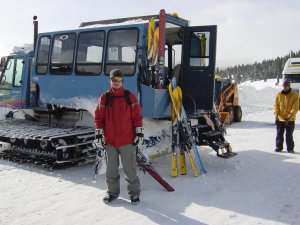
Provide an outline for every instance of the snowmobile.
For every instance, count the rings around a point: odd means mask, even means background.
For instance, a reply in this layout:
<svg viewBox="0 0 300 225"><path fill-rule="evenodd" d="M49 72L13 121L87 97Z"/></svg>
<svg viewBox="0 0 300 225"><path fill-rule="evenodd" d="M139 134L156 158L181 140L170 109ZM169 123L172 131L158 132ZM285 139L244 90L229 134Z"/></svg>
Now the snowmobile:
<svg viewBox="0 0 300 225"><path fill-rule="evenodd" d="M8 107L17 110L22 110L25 114L25 119L15 119L12 115L7 115L7 119L0 121L0 142L10 143L10 149L1 151L1 156L10 160L31 162L45 166L72 165L87 161L95 158L95 149L92 144L94 137L93 113L99 96L109 88L109 72L116 67L124 72L124 87L138 96L141 105L144 118L161 119L171 118L171 103L168 86L172 78L176 79L178 85L182 90L182 103L185 109L188 123L192 121L197 121L196 125L189 125L190 133L198 145L209 145L216 151L218 156L224 156L229 157L230 144L225 141L222 132L218 131L218 121L214 107L214 80L216 49L217 25L189 27L189 21L179 17L177 13L167 15L163 9L158 14L154 15L85 22L81 23L79 28L52 32L37 33L37 18L34 16L34 51L20 51L3 58L0 79L0 107ZM203 119L205 114L214 124L214 129Z"/></svg>

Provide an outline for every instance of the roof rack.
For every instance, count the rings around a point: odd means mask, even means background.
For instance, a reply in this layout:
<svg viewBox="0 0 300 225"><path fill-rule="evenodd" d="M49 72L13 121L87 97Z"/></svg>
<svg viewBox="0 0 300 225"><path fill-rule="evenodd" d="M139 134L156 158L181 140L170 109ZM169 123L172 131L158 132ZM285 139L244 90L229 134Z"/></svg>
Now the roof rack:
<svg viewBox="0 0 300 225"><path fill-rule="evenodd" d="M84 27L88 26L101 24L104 25L118 23L122 23L127 21L136 20L149 20L153 17L155 19L159 19L159 15L147 15L149 16L144 16L130 17L114 19L104 20L94 21L86 22L82 22L79 27Z"/></svg>

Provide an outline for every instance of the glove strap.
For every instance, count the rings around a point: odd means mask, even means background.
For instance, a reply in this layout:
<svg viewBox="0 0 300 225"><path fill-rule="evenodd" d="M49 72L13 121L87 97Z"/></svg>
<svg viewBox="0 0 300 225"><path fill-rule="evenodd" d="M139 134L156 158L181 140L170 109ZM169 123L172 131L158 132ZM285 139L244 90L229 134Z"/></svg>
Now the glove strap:
<svg viewBox="0 0 300 225"><path fill-rule="evenodd" d="M101 129L95 129L95 138L96 140L104 138L103 137L103 129L99 128Z"/></svg>
<svg viewBox="0 0 300 225"><path fill-rule="evenodd" d="M137 133L136 136L139 137L144 137L144 134L142 133Z"/></svg>
<svg viewBox="0 0 300 225"><path fill-rule="evenodd" d="M145 137L144 136L143 131L145 129L142 127L136 127L135 132L136 130L136 135L140 137ZM140 135L141 135L142 136L140 136Z"/></svg>

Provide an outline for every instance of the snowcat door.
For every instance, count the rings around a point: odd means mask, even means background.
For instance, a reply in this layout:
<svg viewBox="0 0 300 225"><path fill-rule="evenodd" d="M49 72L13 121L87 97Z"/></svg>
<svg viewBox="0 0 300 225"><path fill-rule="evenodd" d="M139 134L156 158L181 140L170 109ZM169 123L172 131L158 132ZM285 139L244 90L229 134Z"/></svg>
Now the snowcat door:
<svg viewBox="0 0 300 225"><path fill-rule="evenodd" d="M7 57L7 60L3 69L1 72L0 95L0 107L18 108L22 108L22 79L24 63L24 58L14 57Z"/></svg>
<svg viewBox="0 0 300 225"><path fill-rule="evenodd" d="M182 89L183 95L183 103L187 113L196 113L202 110L210 110L213 108L214 98L214 79L216 55L216 37L217 25L212 26L190 27L184 28L184 39L183 37L181 76L179 83Z"/></svg>

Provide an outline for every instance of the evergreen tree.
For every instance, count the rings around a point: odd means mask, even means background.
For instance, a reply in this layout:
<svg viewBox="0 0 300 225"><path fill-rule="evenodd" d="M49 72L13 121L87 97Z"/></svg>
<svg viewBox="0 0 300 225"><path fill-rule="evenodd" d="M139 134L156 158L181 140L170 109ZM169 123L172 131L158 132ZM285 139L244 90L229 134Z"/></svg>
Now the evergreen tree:
<svg viewBox="0 0 300 225"><path fill-rule="evenodd" d="M230 66L224 69L216 68L216 73L220 75L224 78L233 79L239 83L244 82L250 80L250 81L263 80L278 78L282 76L282 72L286 61L290 58L300 57L300 50L295 52L290 50L290 53L282 57L278 57L274 59L268 59L261 62L255 62L254 64L240 65Z"/></svg>

